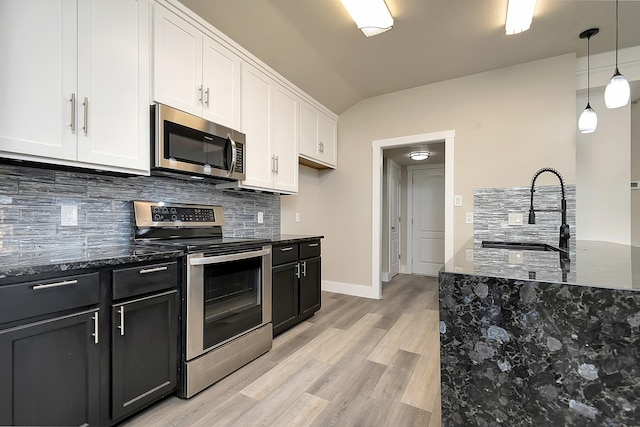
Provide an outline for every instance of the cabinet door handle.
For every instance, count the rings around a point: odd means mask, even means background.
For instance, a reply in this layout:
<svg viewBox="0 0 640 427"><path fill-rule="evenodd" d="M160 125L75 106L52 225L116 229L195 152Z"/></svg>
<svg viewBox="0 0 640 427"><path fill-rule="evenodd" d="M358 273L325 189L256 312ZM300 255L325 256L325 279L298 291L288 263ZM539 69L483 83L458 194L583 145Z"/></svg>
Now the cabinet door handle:
<svg viewBox="0 0 640 427"><path fill-rule="evenodd" d="M99 314L97 311L92 318L94 321L94 332L92 335L94 338L94 343L97 344L99 343Z"/></svg>
<svg viewBox="0 0 640 427"><path fill-rule="evenodd" d="M88 98L84 96L83 107L84 117L83 130L86 136L87 133L88 135Z"/></svg>
<svg viewBox="0 0 640 427"><path fill-rule="evenodd" d="M71 106L71 120L70 127L72 131L76 131L76 94L72 92L70 100Z"/></svg>
<svg viewBox="0 0 640 427"><path fill-rule="evenodd" d="M120 320L120 324L118 327L120 330L120 335L123 336L125 335L124 313L124 306L121 306L119 309Z"/></svg>
<svg viewBox="0 0 640 427"><path fill-rule="evenodd" d="M155 272L164 271L168 269L168 267L167 266L163 266L161 267L157 267L153 268L143 269L138 272L141 274L146 274Z"/></svg>
<svg viewBox="0 0 640 427"><path fill-rule="evenodd" d="M312 243L307 245L309 246L307 247L315 247L319 246L319 243Z"/></svg>
<svg viewBox="0 0 640 427"><path fill-rule="evenodd" d="M275 172L277 175L279 168L279 160L278 156L274 156L275 162Z"/></svg>
<svg viewBox="0 0 640 427"><path fill-rule="evenodd" d="M295 274L298 279L302 278L301 277L300 270L300 265L298 262L296 265L296 270Z"/></svg>
<svg viewBox="0 0 640 427"><path fill-rule="evenodd" d="M302 273L303 277L306 277L307 274L306 269L306 261L302 263Z"/></svg>
<svg viewBox="0 0 640 427"><path fill-rule="evenodd" d="M286 247L284 248L280 248L281 253L282 252L285 252L293 250L293 247Z"/></svg>
<svg viewBox="0 0 640 427"><path fill-rule="evenodd" d="M209 99L210 89L208 86L205 92L205 103L208 108L209 106Z"/></svg>
<svg viewBox="0 0 640 427"><path fill-rule="evenodd" d="M76 284L79 282L76 280L68 280L66 281L57 282L55 283L45 284L33 286L32 290L37 290L51 288L65 286Z"/></svg>
<svg viewBox="0 0 640 427"><path fill-rule="evenodd" d="M203 99L203 87L201 84L198 89L198 102L202 103Z"/></svg>

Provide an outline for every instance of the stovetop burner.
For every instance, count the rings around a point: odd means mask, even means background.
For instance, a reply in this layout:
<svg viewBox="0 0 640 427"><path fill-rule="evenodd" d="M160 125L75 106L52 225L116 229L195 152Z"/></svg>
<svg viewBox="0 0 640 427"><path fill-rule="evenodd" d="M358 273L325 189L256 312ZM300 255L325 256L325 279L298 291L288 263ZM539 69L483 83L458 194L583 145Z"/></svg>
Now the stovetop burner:
<svg viewBox="0 0 640 427"><path fill-rule="evenodd" d="M220 248L231 249L240 247L257 246L267 243L272 243L270 239L260 238L224 237L222 231L222 225L224 225L224 215L222 206L206 205L195 205L159 202L133 201L136 226L135 231L135 241L143 245L156 245L178 247L190 253L215 250Z"/></svg>

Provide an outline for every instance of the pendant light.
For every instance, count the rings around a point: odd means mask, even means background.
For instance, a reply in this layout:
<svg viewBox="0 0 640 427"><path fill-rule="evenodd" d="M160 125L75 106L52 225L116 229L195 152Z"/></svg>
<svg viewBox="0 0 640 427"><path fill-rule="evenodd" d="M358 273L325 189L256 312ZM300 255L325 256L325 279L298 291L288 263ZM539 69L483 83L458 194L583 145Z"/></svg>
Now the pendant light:
<svg viewBox="0 0 640 427"><path fill-rule="evenodd" d="M618 0L616 0L616 35L615 58L615 66L616 66L614 74L610 81L607 85L605 91L605 101L606 107L610 109L622 107L628 103L630 98L630 85L624 76L619 72L618 65Z"/></svg>
<svg viewBox="0 0 640 427"><path fill-rule="evenodd" d="M591 28L580 33L579 37L582 39L587 38L588 45L587 64L587 105L579 117L578 126L581 133L592 133L596 130L597 124L597 115L590 105L589 101L590 89L590 77L589 79L590 69L589 59L590 57L590 38L599 32L599 28Z"/></svg>

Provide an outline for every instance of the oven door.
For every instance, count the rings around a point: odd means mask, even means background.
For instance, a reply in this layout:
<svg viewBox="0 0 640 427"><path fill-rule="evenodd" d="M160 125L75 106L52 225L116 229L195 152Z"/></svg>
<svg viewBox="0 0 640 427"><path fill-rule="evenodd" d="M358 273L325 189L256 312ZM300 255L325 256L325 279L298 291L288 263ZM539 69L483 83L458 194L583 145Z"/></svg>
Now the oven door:
<svg viewBox="0 0 640 427"><path fill-rule="evenodd" d="M190 360L259 327L271 322L271 246L264 246L255 250L232 253L209 255L205 253L192 254L187 256L186 345L186 359Z"/></svg>

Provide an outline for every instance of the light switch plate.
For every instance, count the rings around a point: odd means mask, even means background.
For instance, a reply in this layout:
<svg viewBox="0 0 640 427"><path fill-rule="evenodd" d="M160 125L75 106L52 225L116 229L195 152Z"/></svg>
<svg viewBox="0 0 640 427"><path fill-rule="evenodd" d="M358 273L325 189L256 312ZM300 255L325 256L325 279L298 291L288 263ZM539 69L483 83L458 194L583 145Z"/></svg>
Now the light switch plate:
<svg viewBox="0 0 640 427"><path fill-rule="evenodd" d="M258 212L257 218L257 222L260 224L263 224L264 222L264 213L262 212Z"/></svg>
<svg viewBox="0 0 640 427"><path fill-rule="evenodd" d="M474 221L473 216L473 212L466 212L466 223L468 224L472 224Z"/></svg>
<svg viewBox="0 0 640 427"><path fill-rule="evenodd" d="M455 195L454 198L454 206L462 206L462 196L460 195Z"/></svg>
<svg viewBox="0 0 640 427"><path fill-rule="evenodd" d="M522 264L523 260L523 252L521 251L509 251L509 263L512 264Z"/></svg>
<svg viewBox="0 0 640 427"><path fill-rule="evenodd" d="M300 222L300 214L301 213L297 212L295 214L295 222L298 223Z"/></svg>

